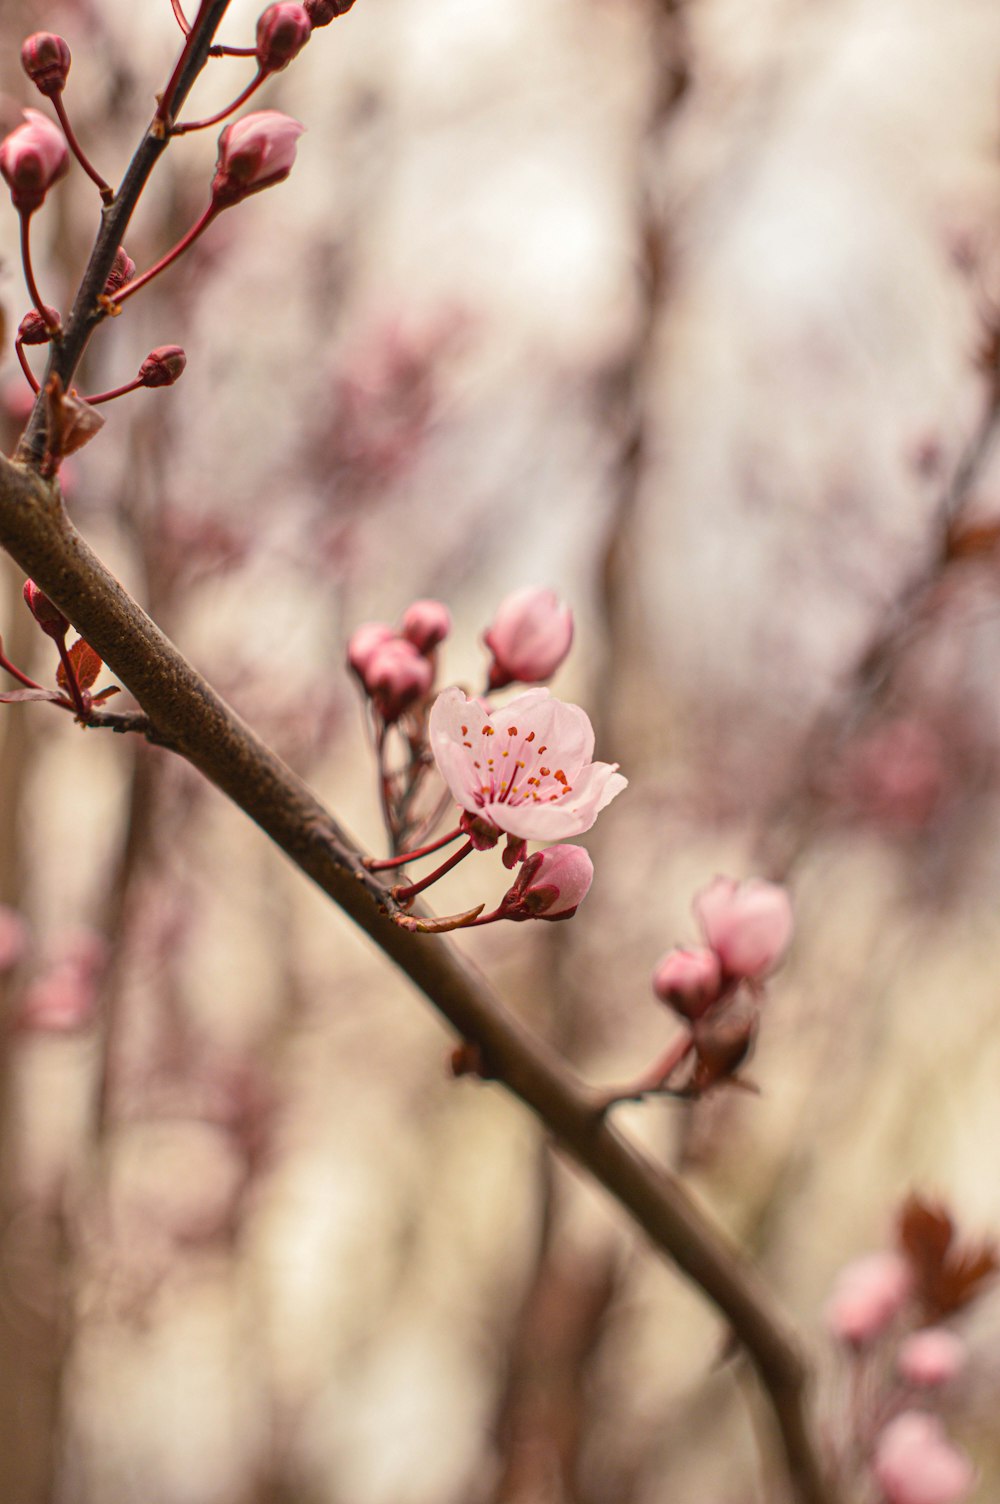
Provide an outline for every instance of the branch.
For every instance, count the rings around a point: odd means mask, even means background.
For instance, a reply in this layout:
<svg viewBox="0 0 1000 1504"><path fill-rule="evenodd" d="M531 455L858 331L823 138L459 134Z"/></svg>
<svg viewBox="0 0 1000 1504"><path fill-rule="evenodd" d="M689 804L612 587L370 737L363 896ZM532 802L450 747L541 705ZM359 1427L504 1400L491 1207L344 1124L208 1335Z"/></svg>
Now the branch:
<svg viewBox="0 0 1000 1504"><path fill-rule="evenodd" d="M180 753L263 829L278 847L327 894L426 995L462 1038L478 1044L495 1076L529 1108L564 1148L609 1191L653 1241L720 1309L747 1351L771 1399L797 1504L835 1504L835 1494L824 1478L806 1414L806 1370L796 1341L750 1263L712 1226L685 1190L606 1121L589 1093L558 1057L511 1016L488 984L446 941L404 932L392 920L393 902L375 874L366 870L357 845L297 777L240 720L125 591L70 524L57 489L25 467L0 458L0 543L86 638L140 703L156 738Z"/></svg>

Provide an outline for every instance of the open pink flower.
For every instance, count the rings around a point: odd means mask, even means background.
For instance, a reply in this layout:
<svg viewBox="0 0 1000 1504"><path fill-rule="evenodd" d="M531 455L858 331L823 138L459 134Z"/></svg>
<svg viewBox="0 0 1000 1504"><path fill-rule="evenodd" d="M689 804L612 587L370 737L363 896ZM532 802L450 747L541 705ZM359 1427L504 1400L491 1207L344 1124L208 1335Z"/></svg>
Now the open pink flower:
<svg viewBox="0 0 1000 1504"><path fill-rule="evenodd" d="M486 819L502 831L529 840L560 840L589 830L601 810L628 785L615 765L591 761L595 738L589 718L581 708L561 702L543 689L531 690L491 713L453 687L438 695L429 718L430 743L436 762L457 803L471 814Z"/></svg>
<svg viewBox="0 0 1000 1504"><path fill-rule="evenodd" d="M956 1504L968 1497L975 1483L975 1472L967 1456L951 1444L939 1417L912 1410L901 1413L885 1427L877 1440L873 1462L873 1472L888 1504Z"/></svg>

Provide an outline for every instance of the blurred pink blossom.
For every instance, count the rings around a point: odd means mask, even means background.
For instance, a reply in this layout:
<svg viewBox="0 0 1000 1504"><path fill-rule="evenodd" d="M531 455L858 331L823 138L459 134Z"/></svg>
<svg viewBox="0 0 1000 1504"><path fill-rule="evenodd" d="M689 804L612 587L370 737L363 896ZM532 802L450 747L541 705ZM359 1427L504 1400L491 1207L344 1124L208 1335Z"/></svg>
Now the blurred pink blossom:
<svg viewBox="0 0 1000 1504"><path fill-rule="evenodd" d="M379 622L366 622L358 626L351 635L348 642L347 659L349 666L364 682L367 666L376 649L385 643L396 639L396 633L388 624Z"/></svg>
<svg viewBox="0 0 1000 1504"><path fill-rule="evenodd" d="M826 1323L833 1335L846 1344L859 1347L875 1340L884 1332L903 1308L912 1290L913 1277L909 1264L901 1255L886 1251L865 1255L849 1263L839 1272L825 1310Z"/></svg>
<svg viewBox="0 0 1000 1504"><path fill-rule="evenodd" d="M880 1434L876 1443L872 1470L888 1504L957 1504L968 1496L975 1484L975 1474L970 1460L949 1441L941 1422L936 1416L912 1410L902 1413L889 1423Z"/></svg>
<svg viewBox="0 0 1000 1504"><path fill-rule="evenodd" d="M491 689L497 689L515 681L532 684L548 679L564 661L572 644L574 628L572 612L568 606L561 605L554 591L542 588L527 587L511 593L502 602L491 625L484 635L484 640L493 655L489 681Z"/></svg>
<svg viewBox="0 0 1000 1504"><path fill-rule="evenodd" d="M25 122L6 137L0 145L0 172L10 188L14 206L22 213L31 213L41 205L49 188L68 170L69 152L63 133L41 112L30 108L24 110Z"/></svg>
<svg viewBox="0 0 1000 1504"><path fill-rule="evenodd" d="M543 689L531 690L491 713L453 687L438 695L429 719L430 744L439 768L457 803L471 814L486 819L499 830L529 840L559 840L589 830L600 811L628 785L615 765L591 761L595 733L583 709L560 701Z"/></svg>
<svg viewBox="0 0 1000 1504"><path fill-rule="evenodd" d="M402 636L414 645L422 654L428 654L448 637L451 627L451 615L444 603L431 599L422 599L414 602L409 606L403 616L400 629Z"/></svg>
<svg viewBox="0 0 1000 1504"><path fill-rule="evenodd" d="M901 1378L911 1385L927 1388L937 1387L948 1383L960 1372L966 1361L967 1351L965 1343L953 1332L943 1327L929 1327L911 1334L901 1343L897 1359L897 1368Z"/></svg>
<svg viewBox="0 0 1000 1504"><path fill-rule="evenodd" d="M723 972L731 977L760 978L773 971L783 958L792 936L793 920L788 893L783 887L762 879L752 879L742 882L719 875L696 896L693 908L708 945L718 956Z"/></svg>
<svg viewBox="0 0 1000 1504"><path fill-rule="evenodd" d="M721 985L721 969L718 957L712 949L700 948L691 950L675 948L664 955L653 972L652 987L657 997L688 1019L700 1017L718 998Z"/></svg>
<svg viewBox="0 0 1000 1504"><path fill-rule="evenodd" d="M83 1029L90 1025L96 1014L100 981L108 959L108 947L103 938L94 932L81 930L67 937L60 957L26 988L17 1015L17 1022L20 1029L43 1033L65 1033Z"/></svg>
<svg viewBox="0 0 1000 1504"><path fill-rule="evenodd" d="M394 636L377 645L367 659L362 681L385 721L394 722L409 705L428 693L433 682L434 670L429 660L408 640Z"/></svg>

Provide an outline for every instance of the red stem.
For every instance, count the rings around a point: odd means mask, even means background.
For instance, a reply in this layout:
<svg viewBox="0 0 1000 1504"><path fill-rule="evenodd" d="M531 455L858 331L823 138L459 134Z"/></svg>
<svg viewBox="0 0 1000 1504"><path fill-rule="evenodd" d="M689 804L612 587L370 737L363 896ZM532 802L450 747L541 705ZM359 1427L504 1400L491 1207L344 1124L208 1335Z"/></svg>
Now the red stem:
<svg viewBox="0 0 1000 1504"><path fill-rule="evenodd" d="M59 323L51 324L49 320L49 312L40 295L33 272L30 250L30 226L31 212L20 211L20 237L22 261L25 279L30 298L49 331L54 334L60 329Z"/></svg>
<svg viewBox="0 0 1000 1504"><path fill-rule="evenodd" d="M113 202L114 193L111 187L95 169L86 155L75 134L68 117L61 93L57 93L51 96L54 107L68 144L81 166L98 188L104 203Z"/></svg>
<svg viewBox="0 0 1000 1504"><path fill-rule="evenodd" d="M120 305L136 291L165 269L195 242L220 211L214 201L209 204L201 217L182 239L153 266L110 296L108 301Z"/></svg>
<svg viewBox="0 0 1000 1504"><path fill-rule="evenodd" d="M268 75L258 70L251 82L232 103L212 116L193 122L182 123L171 127L171 135L179 135L210 127L224 120L248 100Z"/></svg>
<svg viewBox="0 0 1000 1504"><path fill-rule="evenodd" d="M420 848L414 849L386 859L366 859L365 864L369 871L381 871L399 867L437 851L460 837L463 833L461 827L456 827L453 831L433 842Z"/></svg>
<svg viewBox="0 0 1000 1504"><path fill-rule="evenodd" d="M438 868L419 882L408 886L398 886L393 888L392 895L397 903L405 904L409 902L453 868L473 850L473 844L471 839Z"/></svg>
<svg viewBox="0 0 1000 1504"><path fill-rule="evenodd" d="M24 351L23 343L20 339L16 339L15 344L15 351L22 369L33 391L37 394L40 390L40 386L31 369Z"/></svg>
<svg viewBox="0 0 1000 1504"><path fill-rule="evenodd" d="M41 689L44 687L29 678L12 664L6 657L0 648L0 666L25 687L33 689Z"/></svg>
<svg viewBox="0 0 1000 1504"><path fill-rule="evenodd" d="M82 692L64 638L55 638L67 683L67 687L77 715L84 719L88 716L88 710L84 702Z"/></svg>
<svg viewBox="0 0 1000 1504"><path fill-rule="evenodd" d="M137 377L132 381L121 386L83 399L91 406L97 405L114 399L144 386L144 382Z"/></svg>
<svg viewBox="0 0 1000 1504"><path fill-rule="evenodd" d="M180 0L171 0L172 10L182 32L186 37L190 32L190 27L186 19L181 5Z"/></svg>

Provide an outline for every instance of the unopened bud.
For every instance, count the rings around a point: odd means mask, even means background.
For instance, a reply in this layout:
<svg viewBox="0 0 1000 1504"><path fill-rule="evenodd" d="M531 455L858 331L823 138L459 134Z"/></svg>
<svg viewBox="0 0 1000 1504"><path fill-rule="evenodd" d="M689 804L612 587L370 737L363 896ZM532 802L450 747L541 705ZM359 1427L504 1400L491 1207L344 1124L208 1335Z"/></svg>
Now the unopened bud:
<svg viewBox="0 0 1000 1504"><path fill-rule="evenodd" d="M365 685L383 719L388 723L394 722L413 703L429 692L433 681L434 672L429 660L422 656L410 642L394 637L380 646L371 654L364 676Z"/></svg>
<svg viewBox="0 0 1000 1504"><path fill-rule="evenodd" d="M741 883L720 875L696 896L693 909L708 945L718 956L723 972L730 977L759 979L775 969L782 959L791 939L793 923L790 901L786 890L781 886L762 879L752 879Z"/></svg>
<svg viewBox="0 0 1000 1504"><path fill-rule="evenodd" d="M71 625L68 620L42 591L30 579L25 581L23 592L24 601L37 623L46 634L57 640L64 638Z"/></svg>
<svg viewBox="0 0 1000 1504"><path fill-rule="evenodd" d="M512 593L502 602L490 627L484 635L484 640L493 655L489 681L491 689L499 689L512 682L539 683L551 677L566 657L572 643L574 627L572 613L569 608L560 604L554 591L529 587Z"/></svg>
<svg viewBox="0 0 1000 1504"><path fill-rule="evenodd" d="M25 73L43 95L51 97L63 90L71 65L71 54L69 46L63 38L53 33L39 32L28 37L21 46L21 60Z"/></svg>
<svg viewBox="0 0 1000 1504"><path fill-rule="evenodd" d="M593 879L593 866L590 856L583 847L561 843L536 853L524 862L517 880L500 904L506 918L517 920L540 919L555 921L571 918L588 893Z"/></svg>
<svg viewBox="0 0 1000 1504"><path fill-rule="evenodd" d="M256 30L256 54L260 72L267 74L282 70L292 61L309 39L313 24L305 7L301 4L282 0L268 6L259 17Z"/></svg>
<svg viewBox="0 0 1000 1504"><path fill-rule="evenodd" d="M652 976L652 987L656 996L685 1018L692 1020L701 1017L718 998L721 986L721 970L718 958L712 949L700 948L695 950L673 949L660 960Z"/></svg>
<svg viewBox="0 0 1000 1504"><path fill-rule="evenodd" d="M278 111L266 110L251 113L226 127L219 136L219 152L211 190L213 204L219 209L230 207L250 195L287 178L295 159L297 138L305 131L300 123Z"/></svg>
<svg viewBox="0 0 1000 1504"><path fill-rule="evenodd" d="M428 655L447 637L451 629L451 616L446 606L436 600L422 599L410 605L402 618L401 629L402 636L409 641L423 654Z"/></svg>
<svg viewBox="0 0 1000 1504"><path fill-rule="evenodd" d="M174 384L184 371L186 364L186 354L180 346L165 346L157 348L150 352L140 366L137 378L145 387L160 387Z"/></svg>
<svg viewBox="0 0 1000 1504"><path fill-rule="evenodd" d="M113 264L103 289L104 295L110 297L124 287L134 277L136 269L135 263L121 245L116 252Z"/></svg>
<svg viewBox="0 0 1000 1504"><path fill-rule="evenodd" d="M976 1483L975 1471L968 1457L950 1442L942 1422L937 1416L913 1410L900 1413L886 1425L876 1440L872 1462L872 1471L886 1504L958 1504L969 1497Z"/></svg>
<svg viewBox="0 0 1000 1504"><path fill-rule="evenodd" d="M826 1324L835 1337L851 1347L860 1348L874 1341L884 1333L902 1310L912 1291L914 1278L908 1262L898 1253L884 1251L858 1257L839 1271L825 1309Z"/></svg>
<svg viewBox="0 0 1000 1504"><path fill-rule="evenodd" d="M14 130L0 144L0 172L10 188L13 205L21 214L30 214L42 204L49 188L66 172L69 162L68 148L60 130L37 110L25 109L25 123Z"/></svg>
<svg viewBox="0 0 1000 1504"><path fill-rule="evenodd" d="M51 339L52 329L58 327L60 321L58 311L46 306L44 318L38 310L33 309L24 315L19 325L17 337L21 344L29 346L47 343Z"/></svg>
<svg viewBox="0 0 1000 1504"><path fill-rule="evenodd" d="M355 629L348 641L347 660L349 666L364 682L368 663L375 651L385 643L394 640L397 635L388 624L377 622L365 622Z"/></svg>
<svg viewBox="0 0 1000 1504"><path fill-rule="evenodd" d="M901 1378L910 1385L922 1388L936 1388L950 1382L964 1367L967 1356L967 1346L958 1335L944 1327L929 1327L910 1334L900 1345L897 1360L897 1369Z"/></svg>
<svg viewBox="0 0 1000 1504"><path fill-rule="evenodd" d="M304 0L304 7L315 29L329 24L335 19L347 13L353 6L356 0Z"/></svg>

